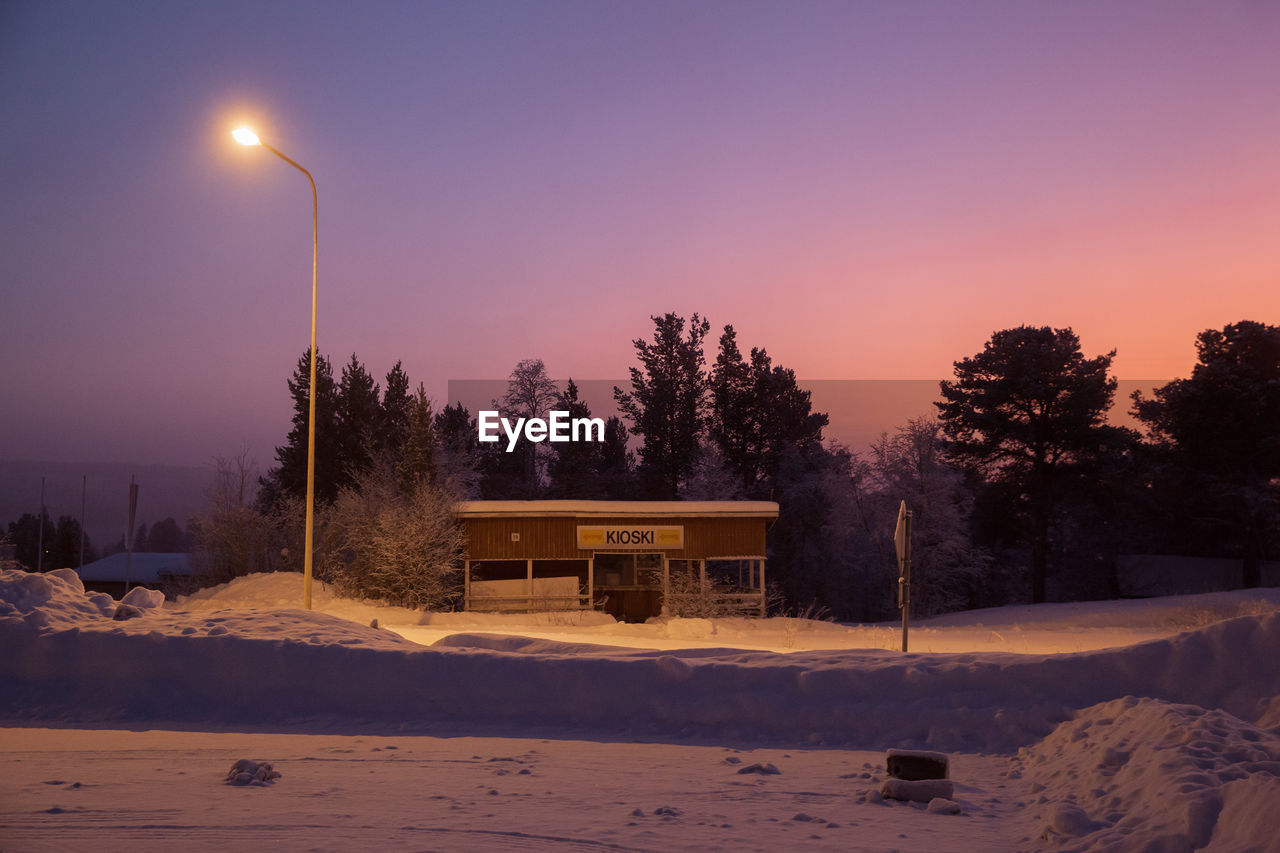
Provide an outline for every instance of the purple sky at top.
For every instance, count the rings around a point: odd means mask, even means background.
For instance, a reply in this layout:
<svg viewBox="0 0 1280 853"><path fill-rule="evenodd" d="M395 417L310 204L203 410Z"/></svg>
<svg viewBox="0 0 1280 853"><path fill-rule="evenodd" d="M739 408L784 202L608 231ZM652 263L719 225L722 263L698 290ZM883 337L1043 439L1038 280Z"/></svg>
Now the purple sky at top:
<svg viewBox="0 0 1280 853"><path fill-rule="evenodd" d="M309 340L310 194L302 176L263 150L236 147L228 131L243 120L315 174L320 196L320 349L340 365L354 350L379 379L398 358L441 404L450 379L504 378L520 358L541 357L554 377L620 378L634 361L631 339L651 334L650 314L703 312L716 328L733 322L744 347L761 346L804 379L942 378L997 330L1024 323L1075 328L1089 356L1117 348L1117 376L1168 379L1191 369L1195 333L1242 319L1280 323L1280 5L1272 2L487 2L8 2L0 13L0 458L202 464L245 447L265 466L287 429L291 406L283 383Z"/></svg>

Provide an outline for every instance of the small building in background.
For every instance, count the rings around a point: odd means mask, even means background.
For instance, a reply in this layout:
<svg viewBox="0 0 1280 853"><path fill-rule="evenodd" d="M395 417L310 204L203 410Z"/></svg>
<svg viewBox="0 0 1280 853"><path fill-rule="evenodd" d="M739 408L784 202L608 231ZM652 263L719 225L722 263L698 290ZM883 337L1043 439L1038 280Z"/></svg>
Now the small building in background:
<svg viewBox="0 0 1280 853"><path fill-rule="evenodd" d="M161 590L173 587L175 581L183 580L192 574L190 555L183 553L135 553L119 552L84 565L79 573L86 590L107 593L118 599L125 594L126 572L129 588L140 586Z"/></svg>
<svg viewBox="0 0 1280 853"><path fill-rule="evenodd" d="M766 531L779 515L778 503L741 501L547 501L474 501L457 504L454 511L468 542L464 565L464 606L466 610L517 611L598 608L626 622L672 613L671 603L679 599L714 606L717 613L735 612L763 616L766 610Z"/></svg>

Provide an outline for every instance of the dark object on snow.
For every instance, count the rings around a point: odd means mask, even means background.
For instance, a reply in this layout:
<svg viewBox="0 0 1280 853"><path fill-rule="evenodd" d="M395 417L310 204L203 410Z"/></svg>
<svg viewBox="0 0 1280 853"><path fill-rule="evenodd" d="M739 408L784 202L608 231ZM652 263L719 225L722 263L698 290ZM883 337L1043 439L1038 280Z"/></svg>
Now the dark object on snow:
<svg viewBox="0 0 1280 853"><path fill-rule="evenodd" d="M758 763L755 763L741 768L736 773L741 774L776 775L782 773L776 766L771 763L764 764Z"/></svg>
<svg viewBox="0 0 1280 853"><path fill-rule="evenodd" d="M370 627L375 629L379 628L378 620L375 616L370 623Z"/></svg>
<svg viewBox="0 0 1280 853"><path fill-rule="evenodd" d="M116 621L123 621L142 616L142 610L132 605L126 604L120 604L116 609L113 618Z"/></svg>
<svg viewBox="0 0 1280 853"><path fill-rule="evenodd" d="M947 779L949 772L949 758L946 754L928 751L889 749L886 754L887 773L892 777L905 780Z"/></svg>
<svg viewBox="0 0 1280 853"><path fill-rule="evenodd" d="M273 770L273 765L267 762L255 761L247 759L240 759L235 762L225 778L226 784L237 786L264 786L273 783L275 779L281 778L281 774Z"/></svg>

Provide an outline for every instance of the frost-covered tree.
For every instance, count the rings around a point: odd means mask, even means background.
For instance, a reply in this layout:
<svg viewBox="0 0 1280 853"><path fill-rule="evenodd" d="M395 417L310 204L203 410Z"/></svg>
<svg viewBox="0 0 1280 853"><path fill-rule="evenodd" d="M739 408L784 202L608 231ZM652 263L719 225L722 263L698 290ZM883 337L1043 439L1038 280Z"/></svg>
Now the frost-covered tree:
<svg viewBox="0 0 1280 853"><path fill-rule="evenodd" d="M497 499L534 499L542 496L546 461L551 452L546 443L521 441L508 453L504 440L482 447L484 480L482 490L486 497ZM550 410L560 398L560 391L548 376L542 359L526 359L519 362L509 376L507 390L501 401L494 401L493 407L514 423L517 418L546 419Z"/></svg>
<svg viewBox="0 0 1280 853"><path fill-rule="evenodd" d="M238 576L280 568L280 549L290 541L288 530L260 508L256 496L258 478L256 463L243 451L234 458L219 457L215 459L211 483L207 491L204 511L193 517L190 526L193 566L204 585L222 583ZM301 499L284 497L276 505L273 512L283 512L285 507L295 503L301 509ZM300 542L302 536L300 512L296 524L296 538Z"/></svg>
<svg viewBox="0 0 1280 853"><path fill-rule="evenodd" d="M711 442L704 442L701 446L692 470L682 485L681 493L684 500L742 500L746 497L738 474L728 463L718 445Z"/></svg>
<svg viewBox="0 0 1280 853"><path fill-rule="evenodd" d="M404 490L393 472L379 468L363 472L352 486L344 488L326 514L325 547L321 557L321 572L343 595L421 609L446 607L457 593L456 581L465 537L450 512L456 495L422 477Z"/></svg>
<svg viewBox="0 0 1280 853"><path fill-rule="evenodd" d="M446 405L435 417L434 424L438 445L437 469L439 481L448 487L462 499L474 499L480 495L479 450L477 423L470 415L467 409L460 403Z"/></svg>
<svg viewBox="0 0 1280 853"><path fill-rule="evenodd" d="M972 545L970 526L974 500L963 475L945 456L946 440L940 423L935 418L912 418L892 434L884 433L872 446L868 466L869 484L878 496L876 528L885 537L893 530L900 501L905 501L912 512L912 601L915 615L925 615L996 604L1004 596L993 573L993 558L988 550Z"/></svg>

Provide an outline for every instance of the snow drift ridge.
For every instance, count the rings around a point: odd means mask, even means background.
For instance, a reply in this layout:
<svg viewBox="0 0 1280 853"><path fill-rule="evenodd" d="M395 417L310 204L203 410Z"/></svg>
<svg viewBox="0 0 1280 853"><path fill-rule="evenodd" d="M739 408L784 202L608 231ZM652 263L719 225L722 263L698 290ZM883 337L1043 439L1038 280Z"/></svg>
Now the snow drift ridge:
<svg viewBox="0 0 1280 853"><path fill-rule="evenodd" d="M465 724L469 732L496 730L559 735L658 738L684 737L743 743L817 744L872 748L894 745L962 751L1009 752L1040 739L1080 708L1131 695L1221 709L1251 722L1260 719L1280 683L1280 614L1239 618L1168 638L1123 648L1045 656L992 653L955 655L857 651L777 653L706 649L662 652L605 649L588 656L572 646L546 641L512 647L508 638L427 648L389 639L384 632L308 613L308 628L322 632L331 620L344 637L329 644L292 636L274 640L173 631L173 612L147 614L120 627L87 609L76 625L48 624L11 603L0 617L0 641L9 652L0 658L0 713L10 719L84 723L116 721L437 733Z"/></svg>

